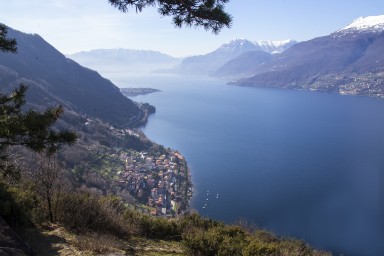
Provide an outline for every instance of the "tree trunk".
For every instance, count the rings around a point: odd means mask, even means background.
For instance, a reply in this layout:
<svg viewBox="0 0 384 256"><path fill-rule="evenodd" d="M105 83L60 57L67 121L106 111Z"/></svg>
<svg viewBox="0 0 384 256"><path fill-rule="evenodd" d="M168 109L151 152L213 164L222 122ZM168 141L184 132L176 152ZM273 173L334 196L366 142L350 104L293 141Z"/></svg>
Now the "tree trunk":
<svg viewBox="0 0 384 256"><path fill-rule="evenodd" d="M49 193L47 193L47 200L48 208L49 218L50 222L53 222L53 217L52 208L51 197Z"/></svg>

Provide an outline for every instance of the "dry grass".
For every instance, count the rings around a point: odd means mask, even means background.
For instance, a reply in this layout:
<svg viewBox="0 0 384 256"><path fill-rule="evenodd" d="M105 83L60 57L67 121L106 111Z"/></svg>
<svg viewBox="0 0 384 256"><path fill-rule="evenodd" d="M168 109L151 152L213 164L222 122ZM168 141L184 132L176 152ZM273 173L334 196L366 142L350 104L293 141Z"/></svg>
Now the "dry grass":
<svg viewBox="0 0 384 256"><path fill-rule="evenodd" d="M37 229L31 228L25 230L23 236L30 246L35 254L40 256L59 255L67 256L74 255L82 255L79 250L75 247L76 236L72 234L67 231L62 227L54 224L49 224L41 226Z"/></svg>
<svg viewBox="0 0 384 256"><path fill-rule="evenodd" d="M132 238L125 244L131 248L131 254L127 255L146 256L181 256L185 255L185 253L181 243L173 241L155 240L146 239L140 238Z"/></svg>
<svg viewBox="0 0 384 256"><path fill-rule="evenodd" d="M50 224L41 227L38 229L29 229L26 231L24 236L32 248L36 255L47 256L53 255L68 256L74 256L78 255L85 256L98 255L121 256L125 255L146 256L180 256L185 255L181 243L169 241L157 240L153 240L142 238L132 238L128 240L122 239L109 235L95 233L91 233L76 235L68 231L60 225Z"/></svg>
<svg viewBox="0 0 384 256"><path fill-rule="evenodd" d="M115 252L119 249L117 249L120 245L116 239L116 238L110 235L106 235L102 234L93 233L91 234L81 235L77 237L77 240L75 244L76 246L80 251L93 253L100 254L105 254Z"/></svg>

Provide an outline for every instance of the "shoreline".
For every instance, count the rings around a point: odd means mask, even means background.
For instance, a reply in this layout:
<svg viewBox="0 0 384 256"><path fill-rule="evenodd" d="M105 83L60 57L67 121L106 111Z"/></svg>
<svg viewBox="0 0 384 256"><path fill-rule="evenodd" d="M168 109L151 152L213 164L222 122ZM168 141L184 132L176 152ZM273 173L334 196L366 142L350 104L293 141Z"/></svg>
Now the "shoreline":
<svg viewBox="0 0 384 256"><path fill-rule="evenodd" d="M124 96L129 97L133 97L141 95L145 95L158 92L160 92L162 91L158 89L148 88L139 88L141 87L135 88L130 87L128 88L120 88L120 91Z"/></svg>
<svg viewBox="0 0 384 256"><path fill-rule="evenodd" d="M117 172L114 179L116 187L121 191L125 191L130 193L134 200L134 207L151 215L172 218L191 212L190 205L193 194L193 186L190 169L185 158L179 151L165 147L149 139L141 130L135 129L125 129L124 132L131 140L142 141L138 143L147 144L148 148L143 150L139 149L121 149L118 154L118 158L124 163L124 167Z"/></svg>
<svg viewBox="0 0 384 256"><path fill-rule="evenodd" d="M172 183L168 184L166 179L166 181L158 183L161 191L150 191L148 201L144 203L144 200L142 199L143 193L140 189L136 189L133 196L137 202L136 206L152 215L167 215L167 210L172 209L176 215L167 217L173 217L191 212L191 200L193 196L193 185L191 175L191 171L184 156L179 151L175 149L168 148L149 139L140 128L147 124L150 115L156 113L156 108L148 103L134 102L139 107L140 111L137 116L134 116L135 119L124 125L132 126L128 130L128 134L144 141L148 141L155 146L159 148L157 154L158 159L153 162L153 156L148 160L147 173L157 169L157 173L151 173L156 178L162 177L167 174L172 177L172 172L177 174L178 179L177 184ZM129 175L129 172L125 177L120 177L118 181L119 186L124 184L126 179ZM137 88L152 91L144 94L147 94L153 92L160 92L160 90L148 88ZM166 193L163 188L170 185L174 191ZM167 164L174 164L181 166L178 168L166 169L170 166ZM141 160L144 160L144 156L149 153L141 150ZM161 209L154 210L144 209L150 207L154 208L159 205ZM127 98L129 96L122 91L120 92ZM153 186L152 189L155 189L159 187ZM135 168L131 168L132 174ZM169 186L166 190L170 191ZM137 158L136 161L141 162ZM140 178L144 178L143 174ZM153 183L152 179L149 183ZM153 200L149 200L151 196ZM138 173L144 174L139 171ZM127 170L127 165L125 169Z"/></svg>

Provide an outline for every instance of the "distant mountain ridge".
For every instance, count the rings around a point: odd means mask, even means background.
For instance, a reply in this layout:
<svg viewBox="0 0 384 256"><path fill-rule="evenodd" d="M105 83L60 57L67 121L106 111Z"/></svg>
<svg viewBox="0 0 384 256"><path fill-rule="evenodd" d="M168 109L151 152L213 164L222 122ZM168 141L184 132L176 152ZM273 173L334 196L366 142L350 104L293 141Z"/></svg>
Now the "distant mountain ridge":
<svg viewBox="0 0 384 256"><path fill-rule="evenodd" d="M344 28L329 35L296 44L282 53L277 55L264 65L256 67L252 76L235 82L236 85L246 86L291 88L337 92L341 94L363 95L384 97L384 15L372 17L360 18Z"/></svg>
<svg viewBox="0 0 384 256"><path fill-rule="evenodd" d="M278 41L265 40L257 41L252 41L242 38L238 38L222 45L217 49L213 52L235 52L240 53L238 52L257 51L261 51L269 53L280 53L291 47L293 45L297 43L296 41L291 39Z"/></svg>
<svg viewBox="0 0 384 256"><path fill-rule="evenodd" d="M103 75L112 78L115 73L131 73L135 74L140 73L149 73L157 70L168 69L180 63L181 59L156 51L144 50L137 50L121 48L116 49L98 49L65 55L69 58L74 60L84 66L96 70Z"/></svg>
<svg viewBox="0 0 384 256"><path fill-rule="evenodd" d="M83 51L67 55L67 57L77 56L94 58L103 57L111 57L113 58L118 57L124 59L124 61L135 61L144 59L146 60L157 61L161 62L162 61L168 61L178 59L171 56L157 51L147 50L139 50L120 48L116 48L114 49L96 49L88 51ZM130 57L132 59L126 59L126 57Z"/></svg>
<svg viewBox="0 0 384 256"><path fill-rule="evenodd" d="M274 53L283 51L287 49L297 42L293 40L277 41L259 41L254 42L243 38L239 38L231 41L222 45L217 49L209 53L204 55L194 56L188 57L183 60L180 65L176 66L172 71L183 74L202 75L211 75L213 74L229 61L247 52L260 51L270 53Z"/></svg>
<svg viewBox="0 0 384 256"><path fill-rule="evenodd" d="M282 52L298 42L293 40L271 41L252 41L242 38L238 38L224 44L214 51L204 55L194 56L183 58L176 58L166 54L157 51L125 49L121 48L115 49L97 49L88 51L84 51L72 54L66 56L85 66L91 68L110 78L114 78L115 74L124 73L133 73L166 72L197 75L213 75L220 74L219 69L229 61L247 52L260 51L273 54Z"/></svg>
<svg viewBox="0 0 384 256"><path fill-rule="evenodd" d="M34 34L26 34L9 28L8 37L17 39L18 51L16 54L4 53L0 55L0 83L4 90L9 91L21 83L28 85L29 89L27 93L28 103L38 106L56 105L60 104L65 106L65 108L83 114L98 118L104 121L118 126L133 125L138 118L144 115L143 111L132 101L122 95L117 87L108 80L100 76L97 72L81 66L72 60L67 58L38 35Z"/></svg>

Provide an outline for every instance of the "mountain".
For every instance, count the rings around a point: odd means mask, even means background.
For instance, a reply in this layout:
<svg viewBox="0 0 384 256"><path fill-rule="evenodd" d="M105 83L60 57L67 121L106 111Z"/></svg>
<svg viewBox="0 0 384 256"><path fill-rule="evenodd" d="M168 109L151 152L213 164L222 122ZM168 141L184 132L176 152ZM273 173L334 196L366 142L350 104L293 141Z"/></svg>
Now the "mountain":
<svg viewBox="0 0 384 256"><path fill-rule="evenodd" d="M380 16L375 16L361 17L355 20L350 24L342 29L338 30L335 34L343 35L357 32L360 33L367 33L374 32L372 33L383 32L384 30L384 15L378 15Z"/></svg>
<svg viewBox="0 0 384 256"><path fill-rule="evenodd" d="M22 82L30 87L27 93L27 102L36 106L58 105L59 104L64 105L66 109L72 111L101 119L106 122L120 126L131 124L140 117L144 116L143 111L132 101L122 95L117 87L108 80L100 76L97 72L81 66L72 60L67 58L48 43L41 36L34 34L26 34L9 28L8 38L16 38L18 46L18 50L17 54L4 53L0 55L0 83L2 87L2 91L9 91Z"/></svg>
<svg viewBox="0 0 384 256"><path fill-rule="evenodd" d="M235 84L243 86L274 87L329 91L337 92L343 94L366 95L384 97L384 15L363 18L359 18L349 25L327 36L320 37L304 42L298 43L275 57L269 62L262 66L258 66L251 77L237 81Z"/></svg>
<svg viewBox="0 0 384 256"><path fill-rule="evenodd" d="M237 57L246 52L256 51L275 52L282 51L287 47L289 47L296 42L291 40L277 42L271 41L267 41L253 42L246 39L236 39L222 45L214 51L204 55L194 56L185 58L182 63L175 68L174 71L179 73L186 74L211 75L222 66L229 61Z"/></svg>
<svg viewBox="0 0 384 256"><path fill-rule="evenodd" d="M254 44L260 47L261 50L265 52L273 54L276 53L280 53L286 50L298 42L289 38L288 40L276 41L262 40L264 41L255 41Z"/></svg>
<svg viewBox="0 0 384 256"><path fill-rule="evenodd" d="M251 42L245 39L235 39L223 45L214 51L204 55L194 56L189 57L185 58L179 66L175 69L178 73L187 74L191 74L208 75L215 71L218 68L230 60L236 57L245 52L249 51L253 51L260 50L260 48Z"/></svg>
<svg viewBox="0 0 384 256"><path fill-rule="evenodd" d="M283 41L258 41L252 42L257 50L249 51L245 52L234 58L230 60L224 64L211 74L216 77L231 79L236 79L250 76L262 65L267 63L276 55L284 51L292 46L298 42L291 40L285 40Z"/></svg>
<svg viewBox="0 0 384 256"><path fill-rule="evenodd" d="M131 73L135 74L140 73L147 73L162 69L168 69L180 63L181 59L170 56L157 51L124 49L120 48L121 49L99 49L88 51L84 51L67 55L67 57L74 60L82 65L98 71L102 74L111 77L115 73Z"/></svg>
<svg viewBox="0 0 384 256"><path fill-rule="evenodd" d="M242 54L226 63L213 73L212 75L216 77L227 78L232 78L247 77L253 74L255 70L260 66L268 62L272 59L272 54L262 51L250 51Z"/></svg>

